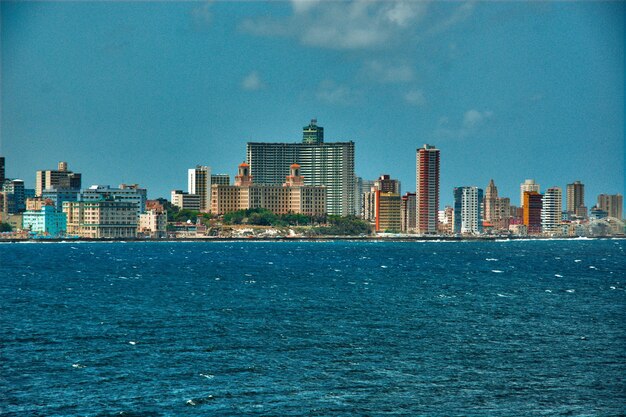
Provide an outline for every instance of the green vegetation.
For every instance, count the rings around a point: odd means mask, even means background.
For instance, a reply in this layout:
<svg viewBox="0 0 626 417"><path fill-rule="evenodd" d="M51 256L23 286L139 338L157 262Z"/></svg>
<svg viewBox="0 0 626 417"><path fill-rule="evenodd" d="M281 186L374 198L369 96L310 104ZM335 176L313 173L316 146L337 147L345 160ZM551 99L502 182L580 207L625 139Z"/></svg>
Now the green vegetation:
<svg viewBox="0 0 626 417"><path fill-rule="evenodd" d="M354 216L348 216L344 217L338 216L328 216L328 225L314 228L312 231L313 234L325 235L350 236L367 235L371 234L371 227L369 223Z"/></svg>
<svg viewBox="0 0 626 417"><path fill-rule="evenodd" d="M201 223L208 225L211 215L208 213L204 213L197 211L185 209L183 210L175 206L171 205L168 201L164 206L167 213L167 222L187 222L189 219L192 223L196 223L199 217Z"/></svg>
<svg viewBox="0 0 626 417"><path fill-rule="evenodd" d="M11 224L5 223L0 222L0 232L11 232L12 230Z"/></svg>
<svg viewBox="0 0 626 417"><path fill-rule="evenodd" d="M302 214L291 213L278 215L269 210L260 208L243 210L226 213L223 217L223 223L228 225L239 224L266 226L275 226L279 227L290 226L301 226L310 225L319 220L319 219Z"/></svg>

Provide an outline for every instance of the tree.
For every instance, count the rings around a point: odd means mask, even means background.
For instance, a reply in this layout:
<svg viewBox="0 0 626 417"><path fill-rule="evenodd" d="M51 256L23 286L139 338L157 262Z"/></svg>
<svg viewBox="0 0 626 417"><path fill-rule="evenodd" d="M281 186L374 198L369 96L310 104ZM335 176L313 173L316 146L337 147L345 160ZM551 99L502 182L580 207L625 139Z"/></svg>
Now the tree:
<svg viewBox="0 0 626 417"><path fill-rule="evenodd" d="M10 224L6 223L4 223L0 222L0 232L10 232L12 231L12 227Z"/></svg>

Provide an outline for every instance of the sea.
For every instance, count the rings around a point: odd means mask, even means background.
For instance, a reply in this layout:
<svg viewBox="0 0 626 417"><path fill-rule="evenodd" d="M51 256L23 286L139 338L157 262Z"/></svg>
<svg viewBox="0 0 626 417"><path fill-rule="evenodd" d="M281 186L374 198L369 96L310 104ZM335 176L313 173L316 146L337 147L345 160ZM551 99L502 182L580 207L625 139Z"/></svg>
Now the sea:
<svg viewBox="0 0 626 417"><path fill-rule="evenodd" d="M617 416L626 414L626 240L540 240L475 242L277 241L62 243L0 243L0 416Z"/></svg>

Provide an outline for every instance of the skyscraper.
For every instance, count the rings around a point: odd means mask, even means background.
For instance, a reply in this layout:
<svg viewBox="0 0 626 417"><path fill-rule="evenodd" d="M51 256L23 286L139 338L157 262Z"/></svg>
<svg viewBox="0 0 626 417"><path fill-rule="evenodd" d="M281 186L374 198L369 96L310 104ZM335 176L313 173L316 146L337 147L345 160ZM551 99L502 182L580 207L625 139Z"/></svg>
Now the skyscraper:
<svg viewBox="0 0 626 417"><path fill-rule="evenodd" d="M0 157L0 187L1 187L5 179L5 159L4 157Z"/></svg>
<svg viewBox="0 0 626 417"><path fill-rule="evenodd" d="M401 197L401 231L406 232L413 231L416 226L416 194L408 192Z"/></svg>
<svg viewBox="0 0 626 417"><path fill-rule="evenodd" d="M200 195L200 211L209 213L211 205L211 168L207 166L203 166L197 165L196 167L188 170L188 194Z"/></svg>
<svg viewBox="0 0 626 417"><path fill-rule="evenodd" d="M416 152L416 224L417 232L423 234L437 234L437 227L439 198L440 151L431 145L425 144L422 148L418 148Z"/></svg>
<svg viewBox="0 0 626 417"><path fill-rule="evenodd" d="M273 185L282 184L289 173L290 164L296 163L301 166L301 172L306 185L325 186L327 191L326 201L328 214L347 216L355 213L355 184L354 163L354 141L344 142L323 143L323 128L314 121L309 125L303 128L303 141L298 143L247 142L247 160L250 166L250 171L256 184Z"/></svg>
<svg viewBox="0 0 626 417"><path fill-rule="evenodd" d="M488 222L495 223L497 219L496 218L497 213L496 208L497 201L498 197L498 191L492 178L485 191L484 202L484 213L483 211L484 220Z"/></svg>
<svg viewBox="0 0 626 417"><path fill-rule="evenodd" d="M623 196L620 194L610 195L604 194L600 194L598 197L597 206L600 210L605 211L609 217L613 217L617 218L621 220L623 216Z"/></svg>
<svg viewBox="0 0 626 417"><path fill-rule="evenodd" d="M542 200L543 196L539 193L535 191L526 191L523 195L523 224L527 226L527 230L528 234L537 234L541 233L541 229L542 223L541 219L542 205Z"/></svg>
<svg viewBox="0 0 626 417"><path fill-rule="evenodd" d="M481 211L481 205L483 198L483 190L473 185L468 187L458 187L454 188L454 218L453 227L455 233L470 234L477 234L482 233L483 229Z"/></svg>
<svg viewBox="0 0 626 417"><path fill-rule="evenodd" d="M587 217L587 209L584 202L584 185L580 181L576 181L573 183L567 184L566 193L566 211L571 215L584 218Z"/></svg>
<svg viewBox="0 0 626 417"><path fill-rule="evenodd" d="M536 183L534 179L526 179L525 182L520 185L520 207L524 207L524 193L527 192L534 192L539 193L540 191L540 185Z"/></svg>
<svg viewBox="0 0 626 417"><path fill-rule="evenodd" d="M389 174L383 174L374 182L374 186L378 190L385 193L392 193L399 194L401 193L400 188L400 181L396 179L392 179Z"/></svg>
<svg viewBox="0 0 626 417"><path fill-rule="evenodd" d="M559 232L561 222L562 200L562 192L560 188L555 186L547 189L542 199L541 220L542 232L549 233Z"/></svg>

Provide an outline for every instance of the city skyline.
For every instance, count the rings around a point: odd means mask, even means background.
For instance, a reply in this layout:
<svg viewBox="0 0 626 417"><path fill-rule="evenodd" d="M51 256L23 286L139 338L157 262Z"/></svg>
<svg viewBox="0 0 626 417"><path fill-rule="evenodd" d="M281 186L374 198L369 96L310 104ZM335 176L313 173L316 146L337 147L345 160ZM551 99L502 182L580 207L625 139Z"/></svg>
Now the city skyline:
<svg viewBox="0 0 626 417"><path fill-rule="evenodd" d="M73 170L83 174L83 189L93 184L137 183L148 189L150 198L167 197L172 189L186 189L186 170L197 165L212 166L212 172L234 175L232 167L246 158L246 142L301 142L301 126L316 117L324 128L326 142L355 141L355 174L370 181L385 173L402 181L404 191L415 191L415 149L429 142L441 150L440 209L453 204L453 187L470 186L485 188L492 177L498 185L500 195L516 203L520 183L530 177L546 188L583 181L589 207L599 194L624 194L624 5L620 3L514 4L385 2L236 4L222 3L2 3L2 108L0 154L6 158L6 176L25 180L27 188L34 188L36 170L53 170L58 161L68 161ZM325 35L308 30L298 35L293 26L310 18ZM359 32L358 25L370 22L371 31ZM345 19L340 26L332 17L338 13Z"/></svg>

